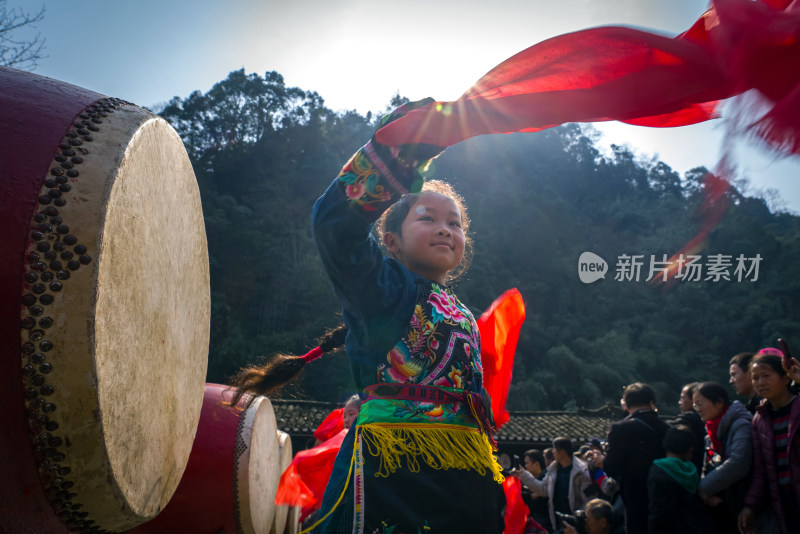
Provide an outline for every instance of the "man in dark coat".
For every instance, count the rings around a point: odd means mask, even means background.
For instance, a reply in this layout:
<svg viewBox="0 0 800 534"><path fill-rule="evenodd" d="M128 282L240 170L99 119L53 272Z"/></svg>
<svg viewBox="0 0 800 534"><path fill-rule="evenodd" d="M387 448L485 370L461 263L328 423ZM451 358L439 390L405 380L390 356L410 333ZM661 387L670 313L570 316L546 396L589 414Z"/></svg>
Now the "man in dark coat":
<svg viewBox="0 0 800 534"><path fill-rule="evenodd" d="M698 473L702 473L705 449L705 438L707 434L704 424L700 416L693 408L693 395L699 384L694 382L684 386L681 391L679 402L681 414L668 422L673 427L681 425L688 427L691 431L695 438L693 455L691 459L696 468Z"/></svg>
<svg viewBox="0 0 800 534"><path fill-rule="evenodd" d="M626 418L613 424L608 434L608 447L603 466L607 475L614 478L620 484L620 491L625 509L625 522L627 534L648 534L648 506L647 483L648 473L654 459L664 457L663 440L669 425L660 419L655 409L655 392L649 385L642 383L635 383L626 387L623 393L623 401L629 414Z"/></svg>

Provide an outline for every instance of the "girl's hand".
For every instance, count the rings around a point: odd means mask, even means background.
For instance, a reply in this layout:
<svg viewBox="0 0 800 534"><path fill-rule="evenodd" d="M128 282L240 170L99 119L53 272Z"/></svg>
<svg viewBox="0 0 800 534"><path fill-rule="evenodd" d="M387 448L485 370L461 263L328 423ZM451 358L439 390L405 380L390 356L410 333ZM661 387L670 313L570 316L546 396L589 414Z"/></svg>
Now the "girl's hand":
<svg viewBox="0 0 800 534"><path fill-rule="evenodd" d="M738 526L740 534L756 534L756 530L754 526L755 513L751 508L745 507L741 512L738 517Z"/></svg>

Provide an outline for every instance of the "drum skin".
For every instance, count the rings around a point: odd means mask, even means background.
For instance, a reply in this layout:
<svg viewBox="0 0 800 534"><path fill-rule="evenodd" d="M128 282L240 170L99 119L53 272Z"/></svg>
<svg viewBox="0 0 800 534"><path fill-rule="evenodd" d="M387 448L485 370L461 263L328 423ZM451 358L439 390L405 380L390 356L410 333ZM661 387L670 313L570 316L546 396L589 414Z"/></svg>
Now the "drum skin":
<svg viewBox="0 0 800 534"><path fill-rule="evenodd" d="M165 506L176 489L186 465L199 418L207 360L210 308L207 252L199 193L191 166L180 138L162 118L131 104L54 80L0 67L0 242L0 427L0 533L123 532L156 516Z"/></svg>
<svg viewBox="0 0 800 534"><path fill-rule="evenodd" d="M280 462L280 472L281 474L290 466L293 456L292 444L289 434L282 431L278 431L279 452ZM284 534L287 529L287 523L291 509L288 505L276 505L275 517L272 530L273 534Z"/></svg>
<svg viewBox="0 0 800 534"><path fill-rule="evenodd" d="M171 532L185 532L195 534L234 534L269 534L274 521L275 501L281 465L277 427L273 408L267 397L256 397L246 409L247 396L241 400L237 409L225 404L233 395L227 386L208 383L205 388L202 411L196 437L185 473L175 494L163 512L154 519L132 530L129 534L161 534Z"/></svg>

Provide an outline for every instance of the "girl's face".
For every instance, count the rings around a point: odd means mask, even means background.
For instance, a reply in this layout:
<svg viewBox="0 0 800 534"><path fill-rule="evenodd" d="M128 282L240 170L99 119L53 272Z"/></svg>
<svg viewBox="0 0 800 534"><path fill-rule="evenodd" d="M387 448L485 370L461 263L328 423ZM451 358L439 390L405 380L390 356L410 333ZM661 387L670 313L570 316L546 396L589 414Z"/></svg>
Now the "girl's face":
<svg viewBox="0 0 800 534"><path fill-rule="evenodd" d="M346 403L345 408L343 412L344 422L344 428L349 429L352 424L358 416L360 407L360 403L354 401Z"/></svg>
<svg viewBox="0 0 800 534"><path fill-rule="evenodd" d="M706 422L714 419L724 412L725 405L722 401L714 403L702 395L698 392L696 392L693 397L693 406L700 416L703 421Z"/></svg>
<svg viewBox="0 0 800 534"><path fill-rule="evenodd" d="M401 263L411 271L438 283L445 283L449 271L460 265L465 249L465 237L461 224L461 215L454 201L448 196L433 192L422 193L411 209L402 224L400 233L388 232L383 237L387 250Z"/></svg>
<svg viewBox="0 0 800 534"><path fill-rule="evenodd" d="M751 366L751 377L754 389L758 395L767 399L773 404L787 395L789 383L791 379L786 375L781 375L773 369L769 365L756 363Z"/></svg>

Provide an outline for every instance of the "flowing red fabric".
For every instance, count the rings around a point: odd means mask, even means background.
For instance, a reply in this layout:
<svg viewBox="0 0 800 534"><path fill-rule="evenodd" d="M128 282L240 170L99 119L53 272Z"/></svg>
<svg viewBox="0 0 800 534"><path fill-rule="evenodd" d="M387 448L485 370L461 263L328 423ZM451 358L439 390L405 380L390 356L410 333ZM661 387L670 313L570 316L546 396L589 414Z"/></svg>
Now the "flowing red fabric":
<svg viewBox="0 0 800 534"><path fill-rule="evenodd" d="M493 302L477 321L481 337L481 360L484 374L483 379L485 388L491 397L492 412L497 430L510 419L505 407L512 375L514 356L521 326L525 318L525 307L520 292L515 288L507 291Z"/></svg>
<svg viewBox="0 0 800 534"><path fill-rule="evenodd" d="M325 488L331 475L335 458L340 449L347 430L343 429L323 443L315 447L297 453L289 466L282 475L278 487L275 503L279 505L286 505L303 507L310 511L320 507Z"/></svg>
<svg viewBox="0 0 800 534"><path fill-rule="evenodd" d="M510 476L505 478L503 485L503 489L506 499L506 508L504 514L505 534L523 534L529 513L529 509L522 499L521 490L522 486L520 480L515 477Z"/></svg>
<svg viewBox="0 0 800 534"><path fill-rule="evenodd" d="M318 441L323 442L331 438L344 428L344 407L333 410L316 429L313 435Z"/></svg>
<svg viewBox="0 0 800 534"><path fill-rule="evenodd" d="M699 123L715 117L718 101L754 89L767 101L766 110L745 112L751 132L785 153L800 154L800 0L713 0L710 9L687 31L673 38L625 27L598 27L558 36L535 45L499 64L455 101L434 103L413 111L378 130L377 141L392 146L418 142L447 147L479 134L532 132L570 122L621 121L641 126L670 127Z"/></svg>

